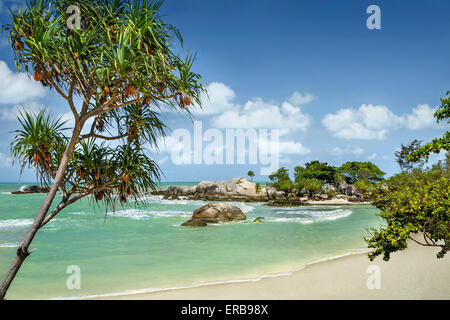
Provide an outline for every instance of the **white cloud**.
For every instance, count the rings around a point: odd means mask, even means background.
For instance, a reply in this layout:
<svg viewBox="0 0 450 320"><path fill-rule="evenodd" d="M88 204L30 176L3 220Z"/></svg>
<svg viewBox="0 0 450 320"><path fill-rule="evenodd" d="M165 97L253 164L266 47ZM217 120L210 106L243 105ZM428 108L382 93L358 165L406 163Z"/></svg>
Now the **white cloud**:
<svg viewBox="0 0 450 320"><path fill-rule="evenodd" d="M332 155L336 156L340 156L346 154L353 154L358 156L364 154L365 150L359 147L353 147L349 146L343 149L339 147L335 147L331 150L328 152Z"/></svg>
<svg viewBox="0 0 450 320"><path fill-rule="evenodd" d="M432 127L436 126L436 120L433 115L437 108L432 108L426 104L421 104L414 108L411 114L405 115L403 119L405 127L411 130L418 130Z"/></svg>
<svg viewBox="0 0 450 320"><path fill-rule="evenodd" d="M323 125L335 136L342 139L354 139L377 140L381 140L385 139L389 131L397 128L404 127L411 130L415 130L429 128L438 128L433 115L435 110L427 105L419 105L411 111L413 113L400 116L393 113L388 107L381 105L363 104L359 109L347 108L338 110L335 114L327 114L322 120Z"/></svg>
<svg viewBox="0 0 450 320"><path fill-rule="evenodd" d="M222 83L212 82L207 87L208 94L202 93L201 97L202 105L202 109L198 106L194 106L191 111L197 116L217 114L227 111L234 110L238 110L239 106L234 103L233 101L236 95L234 91L229 87Z"/></svg>
<svg viewBox="0 0 450 320"><path fill-rule="evenodd" d="M308 93L302 94L296 91L295 91L291 97L288 100L291 104L299 106L305 104L307 104L311 102L316 99L312 94Z"/></svg>
<svg viewBox="0 0 450 320"><path fill-rule="evenodd" d="M366 158L369 160L373 160L377 157L377 153L373 153Z"/></svg>
<svg viewBox="0 0 450 320"><path fill-rule="evenodd" d="M283 102L280 106L263 101L260 97L255 99L248 101L240 111L227 111L213 118L211 122L214 127L221 128L248 128L283 129L286 131L306 131L312 122L310 116L302 112L301 108L288 102Z"/></svg>
<svg viewBox="0 0 450 320"><path fill-rule="evenodd" d="M39 104L36 102L32 102L27 104L21 105L17 105L10 108L4 107L5 108L0 108L0 119L3 120L8 120L13 121L17 120L17 119L20 114L20 112L32 112L37 113L46 107L42 106L44 105Z"/></svg>
<svg viewBox="0 0 450 320"><path fill-rule="evenodd" d="M279 154L290 155L298 154L299 155L304 155L308 154L312 151L311 150L304 146L299 142L291 141L287 140L289 141L278 141L277 145L274 146L275 150L278 150ZM271 144L272 143L276 143L275 141L273 142L268 140L262 139L258 139L258 148L265 150L270 150Z"/></svg>
<svg viewBox="0 0 450 320"><path fill-rule="evenodd" d="M16 73L9 69L8 65L3 61L0 60L0 104L17 104L33 100L34 99L42 97L45 95L45 90L40 83L32 81L25 73Z"/></svg>

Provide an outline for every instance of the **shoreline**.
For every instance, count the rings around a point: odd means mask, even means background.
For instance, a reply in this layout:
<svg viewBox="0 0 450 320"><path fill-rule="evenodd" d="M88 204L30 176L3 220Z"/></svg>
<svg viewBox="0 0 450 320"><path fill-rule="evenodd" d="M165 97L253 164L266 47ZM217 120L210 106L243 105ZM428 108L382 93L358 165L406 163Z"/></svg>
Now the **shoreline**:
<svg viewBox="0 0 450 320"><path fill-rule="evenodd" d="M253 300L265 299L269 300L324 299L450 299L450 257L446 256L442 259L436 259L437 248L423 247L410 241L406 250L392 254L389 262L383 261L381 257L377 257L372 263L366 255L370 250L356 251L312 262L287 272L272 274L266 274L250 279L246 279L212 282L186 286L163 288L152 288L80 297L63 297L54 299L129 300L145 300L149 299L172 300L186 299L195 300L199 299L204 300L238 300L242 299ZM381 288L377 290L368 290L367 281L371 274L369 266L375 266L379 269L381 277Z"/></svg>
<svg viewBox="0 0 450 320"><path fill-rule="evenodd" d="M292 275L293 273L301 271L311 266L329 261L337 260L349 256L366 254L372 250L368 248L360 248L346 253L325 258L306 263L305 266L295 267L288 271L273 273L265 273L252 278L247 278L215 281L211 282L205 282L189 285L184 285L160 288L131 289L122 292L118 292L81 296L59 297L46 299L49 300L75 300L80 299L85 300L108 299L114 299L118 297L130 297L131 300L133 296L144 294L149 294L172 291L206 287L210 286L223 285L237 283L237 284L241 283L256 282L268 278L274 278Z"/></svg>

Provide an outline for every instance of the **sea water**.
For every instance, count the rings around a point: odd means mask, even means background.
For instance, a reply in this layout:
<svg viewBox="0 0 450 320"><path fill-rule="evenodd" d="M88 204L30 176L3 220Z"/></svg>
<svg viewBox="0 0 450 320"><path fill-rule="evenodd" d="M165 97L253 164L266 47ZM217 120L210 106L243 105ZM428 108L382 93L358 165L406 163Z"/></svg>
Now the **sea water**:
<svg viewBox="0 0 450 320"><path fill-rule="evenodd" d="M164 200L160 197L151 196L145 205L138 206L132 202L114 212L106 212L104 207L94 205L91 199L85 199L67 208L42 229L38 233L31 246L35 250L22 266L7 295L9 299L37 299L93 296L152 291L161 289L194 286L211 283L257 279L265 275L276 275L291 271L312 262L352 252L366 247L364 237L369 235L369 227L379 227L381 222L375 207L364 205L282 207L269 207L261 203L234 202L247 215L247 221L219 224L196 228L179 226L189 219L193 211L208 203L203 201L175 200ZM17 189L22 185L0 184L0 278L4 276L14 256L17 245L31 224L45 195L41 194L12 195L9 191ZM80 290L67 284L69 266L76 266L80 272ZM264 217L264 223L251 223L257 217Z"/></svg>

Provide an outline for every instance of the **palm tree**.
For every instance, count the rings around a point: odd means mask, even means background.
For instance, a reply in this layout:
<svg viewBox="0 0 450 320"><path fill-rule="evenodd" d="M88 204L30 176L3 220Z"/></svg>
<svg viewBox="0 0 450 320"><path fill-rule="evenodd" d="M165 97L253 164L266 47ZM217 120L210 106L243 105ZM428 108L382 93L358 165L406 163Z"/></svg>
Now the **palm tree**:
<svg viewBox="0 0 450 320"><path fill-rule="evenodd" d="M37 232L67 206L89 195L95 201L104 201L109 207L125 201L130 195L141 201L146 192L155 189L160 176L158 166L144 151L143 145L156 147L157 138L165 134L165 127L157 112L163 105L189 112L188 107L194 104L201 106L200 94L206 89L200 76L192 71L194 56L189 54L184 58L174 52L172 45L183 44L182 38L176 28L163 22L159 14L161 2L146 0L80 0L75 3L80 9L82 20L80 29L67 29L68 17L67 8L74 3L70 0L29 0L24 8L11 11L12 19L11 23L2 27L8 34L18 70L24 68L27 73L44 86L55 90L66 102L73 115L74 126L64 134L62 122L45 112L37 114L25 113L20 116L21 130L17 131L11 146L13 156L23 167L32 166L43 183L52 185L29 230L21 241L13 261L0 287L0 299L4 298L9 287L22 264L29 255L29 247ZM62 200L53 210L48 212L59 189L62 193ZM80 134L90 118L92 123L86 134ZM109 147L104 141L115 141L116 148ZM80 100L81 104L77 107L74 102Z"/></svg>
<svg viewBox="0 0 450 320"><path fill-rule="evenodd" d="M253 171L248 171L248 175L251 179L252 182L253 180L253 178L255 175Z"/></svg>

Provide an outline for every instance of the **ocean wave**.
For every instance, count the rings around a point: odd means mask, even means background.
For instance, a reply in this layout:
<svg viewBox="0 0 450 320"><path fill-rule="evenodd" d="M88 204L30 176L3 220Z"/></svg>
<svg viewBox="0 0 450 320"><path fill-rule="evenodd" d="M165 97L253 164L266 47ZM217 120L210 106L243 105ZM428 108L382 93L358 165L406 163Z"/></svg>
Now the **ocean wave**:
<svg viewBox="0 0 450 320"><path fill-rule="evenodd" d="M0 243L0 248L15 248L19 246L19 243Z"/></svg>
<svg viewBox="0 0 450 320"><path fill-rule="evenodd" d="M4 230L21 229L28 227L33 223L33 220L31 219L9 219L7 220L0 220L0 230Z"/></svg>
<svg viewBox="0 0 450 320"><path fill-rule="evenodd" d="M13 193L11 192L1 192L1 194L6 195L10 195Z"/></svg>
<svg viewBox="0 0 450 320"><path fill-rule="evenodd" d="M112 212L108 212L106 217L119 218L128 218L134 220L143 220L148 219L154 217L190 217L193 213L190 211L175 210L171 211L148 211L137 209L128 209ZM81 216L90 215L94 214L91 212L72 212L69 214L78 215L83 215Z"/></svg>
<svg viewBox="0 0 450 320"><path fill-rule="evenodd" d="M275 222L296 223L309 224L317 222L330 221L335 220L346 217L352 214L354 212L351 210L338 209L336 210L327 210L315 211L301 210L286 212L277 211L278 214L285 214L290 216L288 217L267 217L266 220L268 222Z"/></svg>

